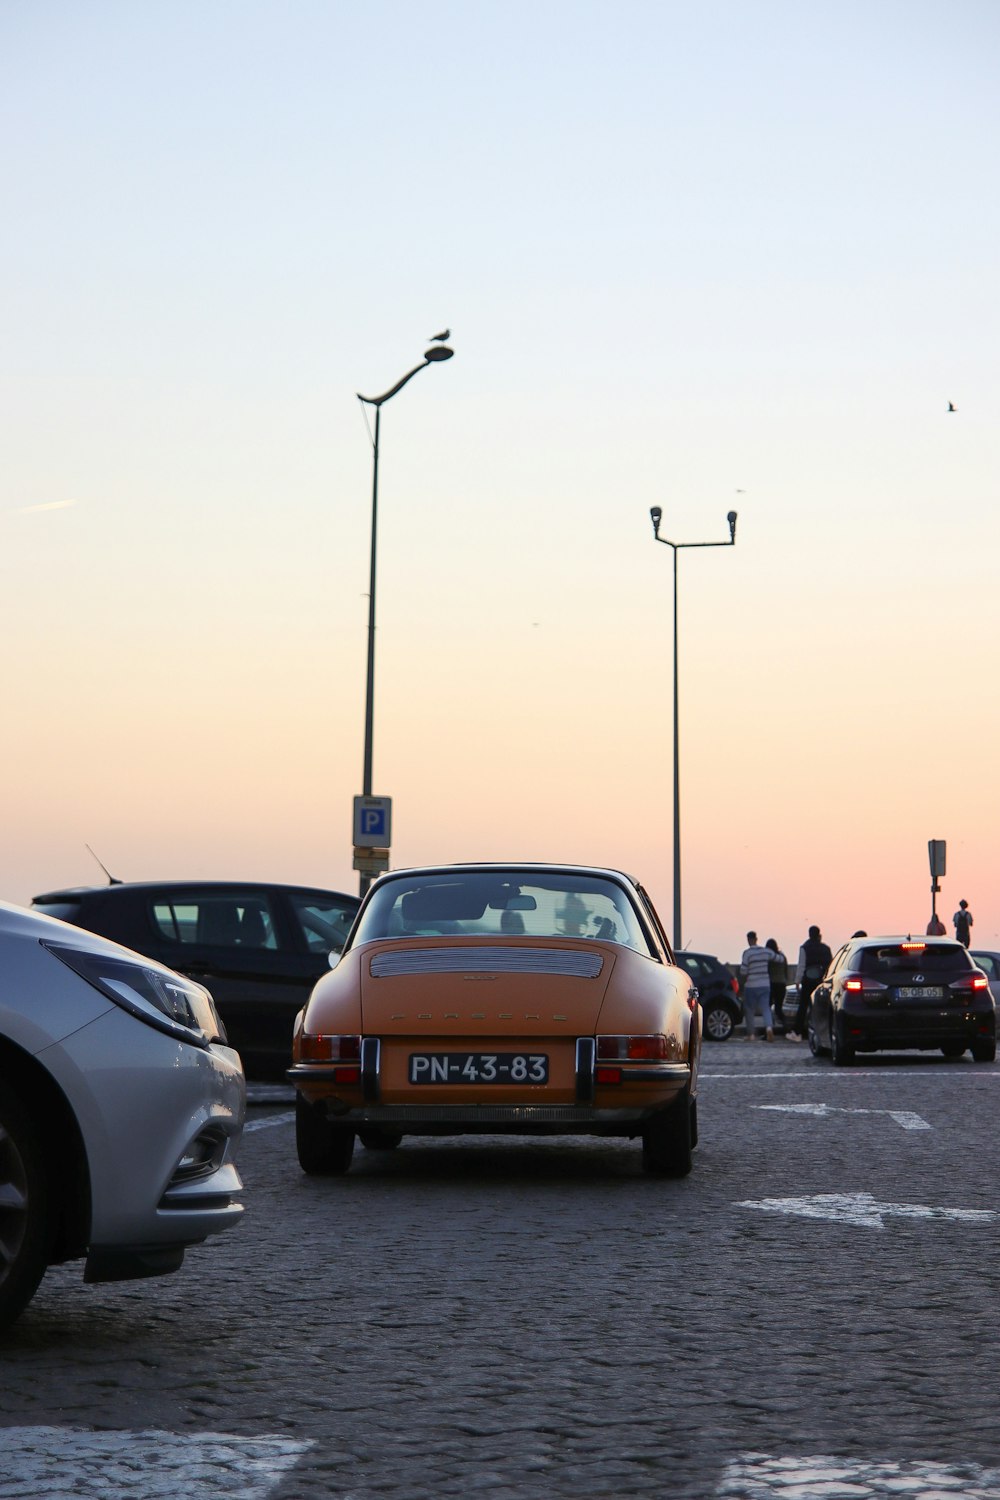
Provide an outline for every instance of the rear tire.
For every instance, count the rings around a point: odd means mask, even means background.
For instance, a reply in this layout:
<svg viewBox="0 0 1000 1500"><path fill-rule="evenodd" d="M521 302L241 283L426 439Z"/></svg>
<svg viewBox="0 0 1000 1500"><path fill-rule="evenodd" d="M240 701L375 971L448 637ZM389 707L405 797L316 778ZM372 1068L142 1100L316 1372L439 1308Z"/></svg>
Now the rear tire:
<svg viewBox="0 0 1000 1500"><path fill-rule="evenodd" d="M710 1002L707 1006L703 1008L703 1035L709 1040L719 1042L728 1040L731 1036L736 1023L732 1013L727 1007Z"/></svg>
<svg viewBox="0 0 1000 1500"><path fill-rule="evenodd" d="M48 1178L36 1127L18 1097L5 1089L0 1089L0 1328L9 1327L32 1297L46 1270L52 1239L53 1210Z"/></svg>
<svg viewBox="0 0 1000 1500"><path fill-rule="evenodd" d="M971 1052L975 1062L993 1062L996 1057L996 1040L993 1038L985 1041L976 1041L971 1044Z"/></svg>
<svg viewBox="0 0 1000 1500"><path fill-rule="evenodd" d="M692 1167L692 1102L689 1088L685 1088L676 1101L647 1122L642 1131L642 1164L644 1172L651 1175L679 1178L689 1174Z"/></svg>
<svg viewBox="0 0 1000 1500"><path fill-rule="evenodd" d="M346 1174L349 1169L354 1151L355 1133L350 1127L329 1121L320 1109L310 1105L300 1094L296 1096L296 1145L299 1162L303 1171L309 1175L329 1176Z"/></svg>
<svg viewBox="0 0 1000 1500"><path fill-rule="evenodd" d="M831 1015L830 1032L831 1045L830 1050L831 1061L833 1065L838 1067L849 1066L853 1063L855 1055L854 1049L842 1040L837 1024L836 1014Z"/></svg>

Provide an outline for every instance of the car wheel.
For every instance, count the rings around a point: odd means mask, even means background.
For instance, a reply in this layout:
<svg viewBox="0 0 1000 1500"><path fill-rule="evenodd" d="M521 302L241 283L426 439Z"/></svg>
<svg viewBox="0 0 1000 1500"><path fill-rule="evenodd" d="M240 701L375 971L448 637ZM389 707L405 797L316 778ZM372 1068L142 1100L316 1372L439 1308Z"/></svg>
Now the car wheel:
<svg viewBox="0 0 1000 1500"><path fill-rule="evenodd" d="M646 1174L679 1178L687 1175L692 1169L692 1123L690 1091L686 1088L676 1102L647 1121L642 1132L642 1166Z"/></svg>
<svg viewBox="0 0 1000 1500"><path fill-rule="evenodd" d="M966 1049L964 1043L960 1042L950 1042L941 1046L941 1051L944 1057L954 1059L961 1057Z"/></svg>
<svg viewBox="0 0 1000 1500"><path fill-rule="evenodd" d="M400 1145L402 1138L402 1132L372 1127L358 1130L358 1137L362 1145L369 1150L392 1150Z"/></svg>
<svg viewBox="0 0 1000 1500"><path fill-rule="evenodd" d="M807 1038L810 1051L814 1057L820 1056L823 1050L820 1044L817 1032L814 1027L810 1024L808 1030Z"/></svg>
<svg viewBox="0 0 1000 1500"><path fill-rule="evenodd" d="M720 1005L714 1005L710 1003L703 1011L703 1034L710 1040L720 1042L728 1040L734 1031L735 1021L732 1013L727 1007Z"/></svg>
<svg viewBox="0 0 1000 1500"><path fill-rule="evenodd" d="M833 1065L838 1067L849 1066L854 1060L855 1050L842 1041L835 1014L831 1018L830 1031L830 1054Z"/></svg>
<svg viewBox="0 0 1000 1500"><path fill-rule="evenodd" d="M996 1057L996 1040L993 1038L988 1040L974 1041L971 1045L971 1051L973 1059L978 1062L993 1062Z"/></svg>
<svg viewBox="0 0 1000 1500"><path fill-rule="evenodd" d="M322 1112L309 1104L300 1094L296 1097L296 1142L298 1158L303 1171L310 1175L344 1175L349 1169L354 1151L355 1131L349 1127L329 1121Z"/></svg>
<svg viewBox="0 0 1000 1500"><path fill-rule="evenodd" d="M46 1270L52 1235L52 1209L48 1180L36 1130L18 1098L5 1090L0 1090L0 1329L12 1323L33 1295Z"/></svg>

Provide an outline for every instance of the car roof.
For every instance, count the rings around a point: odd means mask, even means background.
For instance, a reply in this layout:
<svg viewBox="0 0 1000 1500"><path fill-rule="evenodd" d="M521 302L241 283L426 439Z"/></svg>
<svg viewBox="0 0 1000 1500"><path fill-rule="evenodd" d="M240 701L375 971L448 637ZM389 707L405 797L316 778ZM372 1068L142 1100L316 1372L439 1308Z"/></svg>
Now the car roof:
<svg viewBox="0 0 1000 1500"><path fill-rule="evenodd" d="M96 894L105 896L114 891L130 892L199 893L205 894L227 891L291 891L322 895L333 895L359 904L359 897L327 888L278 882L264 882L248 880L209 880L197 879L189 881L179 880L125 882L114 881L107 885L64 888L42 893L32 898L34 903L44 903L75 900Z"/></svg>
<svg viewBox="0 0 1000 1500"><path fill-rule="evenodd" d="M958 940L954 937L925 935L918 933L904 934L870 935L863 938L848 940L848 944L860 947L887 944L904 944L911 943L929 947L934 946L955 946Z"/></svg>
<svg viewBox="0 0 1000 1500"><path fill-rule="evenodd" d="M410 878L416 875L430 875L456 873L497 873L515 870L531 873L550 873L583 874L627 882L634 887L639 884L636 878L626 872L603 866L556 862L514 860L479 862L474 861L422 866L405 867L382 872L375 884L398 877Z"/></svg>

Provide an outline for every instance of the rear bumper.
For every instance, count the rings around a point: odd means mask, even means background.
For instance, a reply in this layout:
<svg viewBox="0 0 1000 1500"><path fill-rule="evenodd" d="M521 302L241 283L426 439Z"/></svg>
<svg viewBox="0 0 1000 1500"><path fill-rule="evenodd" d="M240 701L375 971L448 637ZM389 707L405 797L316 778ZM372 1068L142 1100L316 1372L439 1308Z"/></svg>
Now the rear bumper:
<svg viewBox="0 0 1000 1500"><path fill-rule="evenodd" d="M845 1042L859 1050L876 1050L884 1048L913 1049L934 1049L950 1042L994 1039L996 1032L996 1011L922 1008L918 1010L883 1012L873 1015L844 1010L840 1014L839 1027Z"/></svg>
<svg viewBox="0 0 1000 1500"><path fill-rule="evenodd" d="M409 1134L511 1133L623 1135L634 1134L645 1120L670 1105L692 1082L692 1070L686 1062L648 1062L614 1065L618 1078L612 1083L599 1078L593 1037L576 1039L573 1087L553 1089L543 1086L416 1086L402 1090L398 1086L383 1095L380 1039L367 1037L362 1040L360 1081L352 1085L342 1082L342 1066L297 1063L285 1074L307 1102L325 1111L330 1118L349 1126L387 1125Z"/></svg>

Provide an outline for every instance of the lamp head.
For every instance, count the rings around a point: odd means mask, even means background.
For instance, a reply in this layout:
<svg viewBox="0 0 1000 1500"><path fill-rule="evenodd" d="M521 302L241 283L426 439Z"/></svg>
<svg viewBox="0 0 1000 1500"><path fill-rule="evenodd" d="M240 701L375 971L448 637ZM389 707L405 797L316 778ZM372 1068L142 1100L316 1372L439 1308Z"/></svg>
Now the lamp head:
<svg viewBox="0 0 1000 1500"><path fill-rule="evenodd" d="M727 516L729 526L731 535L731 541L735 543L735 538L737 518L737 511L730 511Z"/></svg>
<svg viewBox="0 0 1000 1500"><path fill-rule="evenodd" d="M425 351L424 359L428 362L439 362L452 358L454 353L452 349L442 345L436 345Z"/></svg>
<svg viewBox="0 0 1000 1500"><path fill-rule="evenodd" d="M662 508L658 506L653 506L650 510L650 514L652 521L654 532L654 536L658 536L659 529L662 518Z"/></svg>

